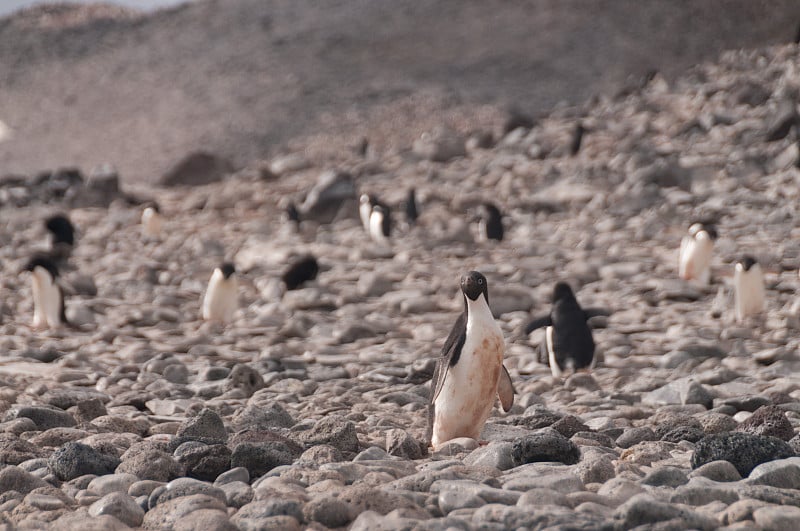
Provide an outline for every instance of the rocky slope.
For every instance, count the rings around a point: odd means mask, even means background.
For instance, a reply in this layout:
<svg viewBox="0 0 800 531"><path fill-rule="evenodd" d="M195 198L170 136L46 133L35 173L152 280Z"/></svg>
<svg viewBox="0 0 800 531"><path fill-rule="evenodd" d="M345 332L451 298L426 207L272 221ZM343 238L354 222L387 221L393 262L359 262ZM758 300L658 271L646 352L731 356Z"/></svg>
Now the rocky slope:
<svg viewBox="0 0 800 531"><path fill-rule="evenodd" d="M320 164L306 161L304 153L253 165L219 183L156 192L168 221L161 241L142 241L138 224L140 208L121 198L103 207L74 207L69 213L82 233L64 280L71 289L67 313L81 328L50 332L32 331L29 279L15 271L45 237L37 219L70 203L38 203L36 193L50 181L20 180L0 188L0 200L23 205L2 218L1 351L0 504L6 529L121 529L140 526L147 529L507 529L787 529L800 523L799 382L797 293L800 252L796 211L798 196L797 98L800 91L800 49L795 45L725 54L715 63L696 67L671 85L658 76L639 92L552 111L532 129L516 129L492 142L435 131L413 149L390 155L343 153ZM506 362L518 393L510 414L493 413L483 434L486 446L462 439L431 455L424 447L425 407L433 362L460 308L457 279L470 268L484 272L507 344ZM422 211L418 228L400 228L387 250L366 239L352 204L331 223L303 222L297 230L281 218L284 200L302 201L320 173L329 168L351 173L358 187L397 205L411 185L417 189ZM543 312L556 279L572 282L583 305L612 308L612 317L596 322L595 338L604 361L592 372L557 381L537 359L538 336L519 333L532 314ZM713 263L716 281L707 289L676 279L677 246L691 218L715 218L720 234ZM734 323L729 283L733 260L744 252L757 256L768 271L768 312L744 323ZM213 266L233 258L241 272L241 312L227 328L199 321L200 298ZM476 244L467 222L475 204L490 197L507 213L507 238L499 244ZM323 264L319 278L303 289L282 294L277 280L290 254L312 251ZM577 122L588 130L578 154L568 154Z"/></svg>

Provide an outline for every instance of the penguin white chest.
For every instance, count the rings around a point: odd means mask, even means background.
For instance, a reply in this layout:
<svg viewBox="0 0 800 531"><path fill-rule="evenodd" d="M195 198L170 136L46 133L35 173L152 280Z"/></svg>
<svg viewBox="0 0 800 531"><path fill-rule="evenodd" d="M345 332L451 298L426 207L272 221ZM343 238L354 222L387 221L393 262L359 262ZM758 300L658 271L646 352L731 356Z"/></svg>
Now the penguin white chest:
<svg viewBox="0 0 800 531"><path fill-rule="evenodd" d="M682 240L679 261L679 277L685 280L697 280L703 284L708 284L710 280L710 267L713 248L714 244L710 237L703 232L693 236L687 236Z"/></svg>
<svg viewBox="0 0 800 531"><path fill-rule="evenodd" d="M146 207L142 213L141 222L142 230L142 234L147 237L155 237L160 234L162 226L162 219L159 213L153 207Z"/></svg>
<svg viewBox="0 0 800 531"><path fill-rule="evenodd" d="M764 307L765 293L763 274L759 265L755 264L747 271L738 263L735 269L734 277L735 299L735 306L736 320L740 322L749 316L762 312Z"/></svg>
<svg viewBox="0 0 800 531"><path fill-rule="evenodd" d="M58 327L61 323L61 291L48 271L41 267L36 267L33 272L32 281L32 290L34 306L33 328L48 327L53 328Z"/></svg>
<svg viewBox="0 0 800 531"><path fill-rule="evenodd" d="M369 220L369 234L374 241L382 243L386 243L388 239L384 232L383 226L384 224L384 213L378 210L373 210L370 215Z"/></svg>
<svg viewBox="0 0 800 531"><path fill-rule="evenodd" d="M362 224L364 228L367 232L370 232L370 219L372 211L372 206L369 201L362 198L359 207L359 213Z"/></svg>
<svg viewBox="0 0 800 531"><path fill-rule="evenodd" d="M202 312L204 320L211 320L225 322L229 322L233 317L238 305L238 284L236 278L232 276L226 279L219 269L215 269L210 280L203 302Z"/></svg>
<svg viewBox="0 0 800 531"><path fill-rule="evenodd" d="M487 304L480 297L477 302L469 301L466 337L460 356L456 364L447 368L448 373L441 391L434 404L435 417L431 442L435 449L442 442L458 437L478 438L494 404L503 361L504 343L502 332L492 316Z"/></svg>

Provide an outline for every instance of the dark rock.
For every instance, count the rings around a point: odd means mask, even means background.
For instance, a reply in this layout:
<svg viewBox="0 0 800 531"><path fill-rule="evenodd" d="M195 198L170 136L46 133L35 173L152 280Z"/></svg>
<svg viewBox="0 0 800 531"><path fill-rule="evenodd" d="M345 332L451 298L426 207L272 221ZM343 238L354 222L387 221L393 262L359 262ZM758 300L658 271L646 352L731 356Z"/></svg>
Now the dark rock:
<svg viewBox="0 0 800 531"><path fill-rule="evenodd" d="M51 472L62 481L68 481L87 474L103 475L113 473L120 463L119 459L115 456L102 453L91 447L78 442L70 442L65 444L53 453L48 460L48 466Z"/></svg>
<svg viewBox="0 0 800 531"><path fill-rule="evenodd" d="M423 446L407 432L401 429L392 429L387 432L386 437L386 446L387 452L391 455L402 457L408 459L419 459L423 457Z"/></svg>
<svg viewBox="0 0 800 531"><path fill-rule="evenodd" d="M280 404L273 402L265 404L253 404L249 403L241 410L235 414L231 421L232 428L238 431L245 430L267 430L271 428L290 428L295 424L295 420L291 416Z"/></svg>
<svg viewBox="0 0 800 531"><path fill-rule="evenodd" d="M176 437L182 437L187 439L198 438L204 441L209 440L216 441L223 444L227 441L228 435L227 431L222 420L218 414L212 410L204 407L196 416L189 419L180 426L176 433Z"/></svg>
<svg viewBox="0 0 800 531"><path fill-rule="evenodd" d="M791 99L785 99L780 102L773 117L770 120L765 133L765 139L768 143L780 140L786 137L789 133L791 129L798 121L798 115L796 109L796 103Z"/></svg>
<svg viewBox="0 0 800 531"><path fill-rule="evenodd" d="M359 451L359 443L356 432L356 428L354 423L336 415L329 415L319 420L312 429L300 434L302 441L308 446L312 446L322 444L327 444L336 448L343 452L351 452L355 453Z"/></svg>
<svg viewBox="0 0 800 531"><path fill-rule="evenodd" d="M703 432L702 425L696 418L683 414L661 414L653 421L656 425L655 432L656 436L660 439L670 432L679 428L687 429L691 428Z"/></svg>
<svg viewBox="0 0 800 531"><path fill-rule="evenodd" d="M711 394L703 385L696 382L690 382L682 397L682 404L699 404L703 406L707 409L713 408L713 397Z"/></svg>
<svg viewBox="0 0 800 531"><path fill-rule="evenodd" d="M800 434L795 436L790 440L789 439L788 443L797 454L800 455Z"/></svg>
<svg viewBox="0 0 800 531"><path fill-rule="evenodd" d="M641 482L646 485L659 487L660 486L674 488L687 483L689 481L686 473L681 469L674 467L664 467L653 470L643 478Z"/></svg>
<svg viewBox="0 0 800 531"><path fill-rule="evenodd" d="M677 443L682 441L697 442L705 436L705 432L701 429L693 426L680 426L682 427L675 428L669 431L662 436L660 440L664 441Z"/></svg>
<svg viewBox="0 0 800 531"><path fill-rule="evenodd" d="M557 421L550 426L566 438L570 438L578 432L586 432L590 431L589 428L576 417L572 415L567 415Z"/></svg>
<svg viewBox="0 0 800 531"><path fill-rule="evenodd" d="M425 159L435 162L446 162L457 157L462 157L466 155L466 142L463 136L454 131L444 128L439 128L429 133L424 133L417 139L413 143L412 149L415 154Z"/></svg>
<svg viewBox="0 0 800 531"><path fill-rule="evenodd" d="M356 211L357 191L354 179L348 172L326 171L320 175L315 185L309 192L303 204L299 207L301 218L316 221L320 223L331 223L347 204L351 203L354 216Z"/></svg>
<svg viewBox="0 0 800 531"><path fill-rule="evenodd" d="M187 155L164 174L159 180L159 184L163 186L176 186L185 185L192 186L203 185L219 181L234 170L233 165L228 160L206 152L195 152Z"/></svg>
<svg viewBox="0 0 800 531"><path fill-rule="evenodd" d="M70 414L63 410L55 407L47 406L15 406L6 413L5 421L23 417L30 418L36 425L38 429L43 431L55 427L71 427L76 425L76 421Z"/></svg>
<svg viewBox="0 0 800 531"><path fill-rule="evenodd" d="M350 523L356 516L354 508L348 503L333 497L325 497L314 498L303 507L303 514L306 520L310 522L317 522L329 528L336 528L343 527Z"/></svg>
<svg viewBox="0 0 800 531"><path fill-rule="evenodd" d="M86 400L80 402L75 406L74 415L77 421L82 422L89 422L98 417L107 415L107 411L102 401L96 397L92 399Z"/></svg>
<svg viewBox="0 0 800 531"><path fill-rule="evenodd" d="M525 427L532 430L551 426L563 417L561 415L542 408L538 407L530 414L526 411L524 416L513 419L512 424Z"/></svg>
<svg viewBox="0 0 800 531"><path fill-rule="evenodd" d="M231 467L243 467L247 469L251 478L258 478L278 466L292 464L294 459L290 450L284 444L277 442L265 442L263 443L241 443L236 445L233 450L231 457Z"/></svg>
<svg viewBox="0 0 800 531"><path fill-rule="evenodd" d="M21 354L23 357L44 363L50 363L61 358L64 354L53 348L28 348Z"/></svg>
<svg viewBox="0 0 800 531"><path fill-rule="evenodd" d="M515 466L533 462L550 461L572 465L577 463L580 457L580 450L573 442L554 430L545 430L514 440L512 447L512 458Z"/></svg>
<svg viewBox="0 0 800 531"><path fill-rule="evenodd" d="M776 437L785 441L790 441L795 435L794 429L782 409L774 405L763 406L756 410L753 415L740 424L735 431L757 435Z"/></svg>
<svg viewBox="0 0 800 531"><path fill-rule="evenodd" d="M619 436L615 442L616 445L622 448L629 448L641 442L658 440L659 438L651 428L647 427L633 427L625 430L623 434Z"/></svg>
<svg viewBox="0 0 800 531"><path fill-rule="evenodd" d="M794 450L785 442L774 437L768 437L743 433L731 432L706 436L697 443L691 461L693 470L704 464L718 460L726 460L733 464L742 477L748 476L754 467L765 462L795 456Z"/></svg>
<svg viewBox="0 0 800 531"><path fill-rule="evenodd" d="M93 399L97 399L104 403L109 401L110 397L104 393L92 390L78 389L68 389L58 389L47 391L41 398L42 402L64 410L79 404L81 402Z"/></svg>
<svg viewBox="0 0 800 531"><path fill-rule="evenodd" d="M509 110L502 127L503 133L505 135L519 128L528 129L532 129L536 124L536 120L526 113L518 109L509 109Z"/></svg>
<svg viewBox="0 0 800 531"><path fill-rule="evenodd" d="M770 89L762 84L750 80L742 85L734 91L734 97L737 103L748 105L752 107L760 106L767 102L773 92Z"/></svg>
<svg viewBox="0 0 800 531"><path fill-rule="evenodd" d="M0 433L0 464L17 465L30 459L44 457L47 455L41 448L10 433Z"/></svg>
<svg viewBox="0 0 800 531"><path fill-rule="evenodd" d="M247 397L251 397L256 392L264 387L264 381L261 375L253 368L244 364L238 364L234 366L225 383L225 389L230 390L235 389L242 390Z"/></svg>
<svg viewBox="0 0 800 531"><path fill-rule="evenodd" d="M649 166L640 169L633 172L629 178L631 185L640 186L654 185L659 188L670 187L676 187L690 192L692 181L692 174L690 170L681 166L677 159L669 158L662 158L657 160Z"/></svg>
<svg viewBox="0 0 800 531"><path fill-rule="evenodd" d="M227 446L220 444L210 445L190 442L179 446L176 450L174 456L180 464L184 466L187 476L199 480L212 482L221 474L231 468L231 451Z"/></svg>
<svg viewBox="0 0 800 531"><path fill-rule="evenodd" d="M247 430L236 433L230 436L228 442L228 447L234 447L239 444L244 443L279 443L285 447L287 451L289 451L293 457L299 457L304 451L304 447L300 444L289 438L278 433L270 431Z"/></svg>
<svg viewBox="0 0 800 531"><path fill-rule="evenodd" d="M722 401L720 405L734 407L738 411L743 411L754 412L760 407L771 404L770 400L767 397L755 395L748 396L744 396L727 398Z"/></svg>
<svg viewBox="0 0 800 531"><path fill-rule="evenodd" d="M84 207L96 207L107 208L112 201L120 197L119 177L117 172L114 167L108 164L104 164L94 169L90 174L80 194L76 195L74 202L74 206Z"/></svg>
<svg viewBox="0 0 800 531"><path fill-rule="evenodd" d="M298 462L311 464L317 467L322 464L329 463L340 462L345 460L341 452L337 449L328 445L318 445L305 450L299 458Z"/></svg>
<svg viewBox="0 0 800 531"><path fill-rule="evenodd" d="M141 480L150 480L166 482L181 476L185 475L184 467L165 452L152 447L141 447L134 449L133 447L123 454L121 463L117 468L116 473L129 473L135 475Z"/></svg>
<svg viewBox="0 0 800 531"><path fill-rule="evenodd" d="M223 490L206 482L191 478L182 477L174 480L168 483L163 490L154 491L151 495L148 501L148 507L152 509L158 505L173 499L200 494L213 497L225 502L226 496Z"/></svg>

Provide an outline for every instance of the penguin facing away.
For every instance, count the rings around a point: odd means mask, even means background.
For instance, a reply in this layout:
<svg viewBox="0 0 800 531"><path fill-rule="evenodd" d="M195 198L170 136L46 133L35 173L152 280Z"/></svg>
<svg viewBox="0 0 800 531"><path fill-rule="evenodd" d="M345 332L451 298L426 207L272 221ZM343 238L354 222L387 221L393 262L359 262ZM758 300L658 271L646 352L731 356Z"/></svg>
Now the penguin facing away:
<svg viewBox="0 0 800 531"><path fill-rule="evenodd" d="M282 275L281 280L285 285L287 290L294 290L299 288L303 284L308 281L315 279L319 271L319 266L315 257L309 254L300 257L292 261Z"/></svg>
<svg viewBox="0 0 800 531"><path fill-rule="evenodd" d="M232 263L226 262L215 268L209 281L202 305L202 316L204 320L226 323L230 321L238 307L238 282L235 273L235 267Z"/></svg>
<svg viewBox="0 0 800 531"><path fill-rule="evenodd" d="M162 217L158 203L152 202L146 205L142 212L141 219L142 235L149 238L154 238L159 236L162 228Z"/></svg>
<svg viewBox="0 0 800 531"><path fill-rule="evenodd" d="M405 212L406 220L409 226L415 225L419 215L415 192L415 188L410 188L407 194L405 205Z"/></svg>
<svg viewBox="0 0 800 531"><path fill-rule="evenodd" d="M392 224L389 208L381 204L373 205L369 221L369 234L374 241L381 243L387 243L391 233Z"/></svg>
<svg viewBox="0 0 800 531"><path fill-rule="evenodd" d="M564 371L569 370L573 372L585 368L593 368L595 345L591 329L587 321L592 317L599 315L609 315L607 311L599 309L582 309L569 285L564 282L558 282L554 288L552 298L552 307L549 314L535 319L526 326L525 333L529 334L538 328L545 327L545 339L542 345L542 354L546 355L553 377L560 378Z"/></svg>
<svg viewBox="0 0 800 531"><path fill-rule="evenodd" d="M481 205L480 210L480 216L479 229L481 237L487 240L493 240L502 241L504 236L504 229L502 221L502 214L498 207L491 203L487 202Z"/></svg>
<svg viewBox="0 0 800 531"><path fill-rule="evenodd" d="M734 288L736 321L740 322L749 316L758 314L763 311L765 303L765 294L764 277L760 265L753 256L746 255L736 261L734 272Z"/></svg>
<svg viewBox="0 0 800 531"><path fill-rule="evenodd" d="M66 214L56 214L45 219L45 227L50 234L50 244L52 257L56 259L65 259L69 257L75 244L75 228L69 219Z"/></svg>
<svg viewBox="0 0 800 531"><path fill-rule="evenodd" d="M32 272L32 291L34 307L34 312L32 326L36 328L57 328L63 324L68 324L65 312L65 305L63 292L57 281L59 274L56 264L48 257L44 255L35 255L25 266L23 270Z"/></svg>
<svg viewBox="0 0 800 531"><path fill-rule="evenodd" d="M684 280L696 280L703 285L709 285L711 277L710 265L714 243L717 238L717 231L713 224L696 222L692 224L687 235L682 239L679 256L679 277Z"/></svg>
<svg viewBox="0 0 800 531"><path fill-rule="evenodd" d="M487 280L480 272L470 271L461 277L461 290L464 297L464 311L458 318L446 340L436 364L431 383L431 396L428 412L428 439L434 450L446 441L460 437L478 438L495 402L495 397L499 397L503 411L508 412L512 408L515 393L509 373L503 365L504 345L503 333L492 315L488 302Z"/></svg>

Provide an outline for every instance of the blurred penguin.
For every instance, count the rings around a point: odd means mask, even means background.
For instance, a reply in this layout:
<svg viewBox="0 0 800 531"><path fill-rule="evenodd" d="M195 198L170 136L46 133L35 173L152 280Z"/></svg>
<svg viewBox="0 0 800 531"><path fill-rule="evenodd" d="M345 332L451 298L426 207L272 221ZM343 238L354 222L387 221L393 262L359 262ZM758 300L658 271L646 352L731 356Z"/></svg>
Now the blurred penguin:
<svg viewBox="0 0 800 531"><path fill-rule="evenodd" d="M737 322L742 322L746 317L758 314L763 311L765 303L765 293L764 278L762 270L759 264L753 256L745 255L735 263L734 279L735 301L735 310Z"/></svg>
<svg viewBox="0 0 800 531"><path fill-rule="evenodd" d="M696 280L703 285L709 285L711 278L710 266L714 243L717 238L717 231L713 224L697 222L692 224L687 235L682 239L679 256L679 277L684 280Z"/></svg>
<svg viewBox="0 0 800 531"><path fill-rule="evenodd" d="M360 196L359 203L359 215L365 231L369 234L370 228L370 219L374 205L381 204L377 197L371 194L364 193Z"/></svg>
<svg viewBox="0 0 800 531"><path fill-rule="evenodd" d="M313 255L308 254L292 260L287 268L282 275L281 280L285 284L286 290L294 290L300 288L304 283L315 279L319 271L319 264Z"/></svg>
<svg viewBox="0 0 800 531"><path fill-rule="evenodd" d="M485 202L479 208L479 235L482 240L493 240L502 241L504 236L504 229L502 219L502 214L498 207L489 202Z"/></svg>
<svg viewBox="0 0 800 531"><path fill-rule="evenodd" d="M238 307L238 282L235 273L235 267L232 263L226 262L215 268L209 282L202 304L202 316L204 320L226 323L232 320L234 314Z"/></svg>
<svg viewBox="0 0 800 531"><path fill-rule="evenodd" d="M31 272L34 312L32 326L36 328L57 328L63 324L67 324L63 291L57 282L59 274L56 264L50 257L43 255L35 255L25 266L23 270Z"/></svg>
<svg viewBox="0 0 800 531"><path fill-rule="evenodd" d="M159 205L155 202L151 202L146 204L141 216L141 221L142 235L147 238L158 238L161 232L163 220Z"/></svg>
<svg viewBox="0 0 800 531"><path fill-rule="evenodd" d="M45 227L48 231L50 235L50 253L52 258L56 260L67 260L71 254L75 244L75 238L76 230L67 215L63 214L56 214L45 219Z"/></svg>
<svg viewBox="0 0 800 531"><path fill-rule="evenodd" d="M418 208L416 198L415 190L416 189L412 188L408 191L405 203L405 211L406 221L409 227L414 226L419 216Z"/></svg>
<svg viewBox="0 0 800 531"><path fill-rule="evenodd" d="M380 204L373 205L369 221L369 234L374 241L379 243L388 244L389 238L391 234L392 226L390 210L387 206Z"/></svg>

